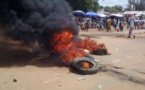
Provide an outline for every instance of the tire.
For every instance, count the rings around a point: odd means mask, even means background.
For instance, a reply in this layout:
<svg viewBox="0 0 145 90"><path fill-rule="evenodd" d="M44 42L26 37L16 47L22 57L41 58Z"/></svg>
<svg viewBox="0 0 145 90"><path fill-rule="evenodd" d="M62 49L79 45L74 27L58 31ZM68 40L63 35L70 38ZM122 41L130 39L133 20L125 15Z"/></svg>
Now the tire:
<svg viewBox="0 0 145 90"><path fill-rule="evenodd" d="M90 54L86 55L85 57L93 59L95 58Z"/></svg>
<svg viewBox="0 0 145 90"><path fill-rule="evenodd" d="M89 74L94 74L98 72L99 68L99 64L97 62L90 58L86 57L78 57L80 58L76 58L72 61L71 65L73 69L74 69L79 73L84 75ZM92 67L90 68L82 68L77 64L80 62L84 62L82 61L88 62L92 64Z"/></svg>
<svg viewBox="0 0 145 90"><path fill-rule="evenodd" d="M107 51L104 49L98 49L100 50L93 51L92 54L97 55L107 55Z"/></svg>

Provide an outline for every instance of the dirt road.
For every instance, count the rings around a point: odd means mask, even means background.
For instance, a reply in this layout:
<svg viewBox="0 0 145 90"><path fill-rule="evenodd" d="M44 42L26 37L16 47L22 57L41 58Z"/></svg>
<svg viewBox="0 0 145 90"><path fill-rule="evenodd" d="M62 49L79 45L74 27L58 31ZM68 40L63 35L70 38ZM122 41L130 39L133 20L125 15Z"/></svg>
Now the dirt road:
<svg viewBox="0 0 145 90"><path fill-rule="evenodd" d="M90 37L95 40L99 43L105 43L106 46L111 54L112 55L101 56L93 55L96 61L97 61L104 66L97 74L91 75L81 75L71 72L71 70L66 66L61 65L60 63L56 61L55 57L54 60L48 60L44 59L40 61L30 62L29 61L37 57L37 55L29 52L23 49L19 50L9 50L5 48L8 48L9 43L4 44L3 40L2 42L1 40L0 51L0 90L145 90L145 76L144 78L145 72L145 33L144 35L143 32L145 31L136 31L136 39L131 38L129 39L128 40L127 35L128 31L118 32L99 32L95 30L91 30L88 32L82 32L81 30L79 34L81 38ZM138 34L141 32L143 34Z"/></svg>

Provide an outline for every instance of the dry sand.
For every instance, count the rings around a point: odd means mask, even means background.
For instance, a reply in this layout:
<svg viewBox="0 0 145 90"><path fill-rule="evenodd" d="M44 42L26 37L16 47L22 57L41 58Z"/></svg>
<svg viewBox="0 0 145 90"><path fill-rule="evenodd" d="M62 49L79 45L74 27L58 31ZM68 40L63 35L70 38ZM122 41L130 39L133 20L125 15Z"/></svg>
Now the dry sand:
<svg viewBox="0 0 145 90"><path fill-rule="evenodd" d="M145 34L136 34L136 39L131 38L131 39L126 38L127 36L128 31L118 32L98 32L97 30L93 29L88 32L82 32L81 30L79 34L81 38L88 37L90 37L95 40L99 43L105 43L106 46L111 54L112 55L107 55L103 56L93 55L96 61L99 61L99 63L104 65L105 67L97 73L93 75L81 75L71 71L71 70L68 66L62 65L58 60L57 62L57 57L52 60L48 60L47 58L38 60L35 60L39 57L37 53L31 53L29 49L24 47L18 47L19 43L10 41L11 40L4 40L2 37L0 40L0 90L145 90L145 76L144 78L145 72Z"/></svg>

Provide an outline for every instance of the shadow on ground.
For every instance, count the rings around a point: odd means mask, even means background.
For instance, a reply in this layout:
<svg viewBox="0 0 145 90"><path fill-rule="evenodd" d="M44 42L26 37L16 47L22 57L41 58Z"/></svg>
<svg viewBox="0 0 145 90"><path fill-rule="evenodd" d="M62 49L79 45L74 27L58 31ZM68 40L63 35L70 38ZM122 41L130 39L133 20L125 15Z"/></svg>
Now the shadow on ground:
<svg viewBox="0 0 145 90"><path fill-rule="evenodd" d="M0 67L24 67L22 66L32 65L40 67L62 67L67 66L63 64L59 58L59 57L54 54L52 55L43 56L42 54L41 57L39 53L30 52L26 47L21 46L19 42L14 42L7 39L1 38L0 39Z"/></svg>
<svg viewBox="0 0 145 90"><path fill-rule="evenodd" d="M138 84L145 85L145 80L139 77L133 75L129 75L125 73L121 72L118 70L114 68L113 67L113 66L108 65L110 66L106 65L105 67L100 69L100 72L102 72L106 73L111 76L118 78L119 80L128 81ZM108 67L109 67L109 68L108 69Z"/></svg>

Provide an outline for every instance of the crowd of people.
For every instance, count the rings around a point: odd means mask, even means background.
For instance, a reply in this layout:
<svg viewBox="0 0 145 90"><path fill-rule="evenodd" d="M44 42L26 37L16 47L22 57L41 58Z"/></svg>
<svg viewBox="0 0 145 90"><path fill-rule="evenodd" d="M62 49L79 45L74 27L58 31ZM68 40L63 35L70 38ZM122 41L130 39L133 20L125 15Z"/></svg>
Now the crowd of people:
<svg viewBox="0 0 145 90"><path fill-rule="evenodd" d="M134 29L138 30L136 29L142 29L144 24L143 15L139 16L135 16L134 14L130 15L126 15L123 17L114 17L116 16L111 17L97 18L93 18L79 17L75 17L74 19L76 23L81 29L83 31L87 31L91 28L94 28L99 31L104 31L108 32L115 31L119 32L124 30L124 28L126 25L128 30L129 28L129 33L128 38L130 38L132 34L132 30ZM135 35L132 36L135 38Z"/></svg>
<svg viewBox="0 0 145 90"><path fill-rule="evenodd" d="M124 26L128 26L126 27L129 28L129 19L131 15L127 15L123 17L111 17L97 18L93 18L79 17L75 17L75 19L74 19L78 26L80 26L82 31L86 31L84 30L88 31L89 28L95 28L99 30L100 31L104 31L104 30L108 31L112 31L111 28L112 27L115 29L113 30L119 31L123 31L124 27ZM140 29L143 28L144 22L142 19L142 16L136 16L134 15L135 20L134 24L134 28L136 29Z"/></svg>

